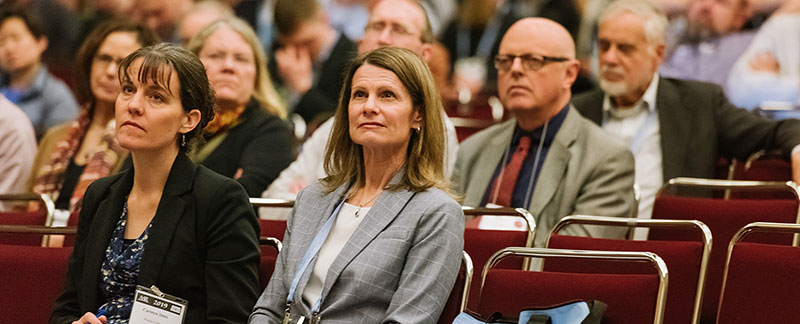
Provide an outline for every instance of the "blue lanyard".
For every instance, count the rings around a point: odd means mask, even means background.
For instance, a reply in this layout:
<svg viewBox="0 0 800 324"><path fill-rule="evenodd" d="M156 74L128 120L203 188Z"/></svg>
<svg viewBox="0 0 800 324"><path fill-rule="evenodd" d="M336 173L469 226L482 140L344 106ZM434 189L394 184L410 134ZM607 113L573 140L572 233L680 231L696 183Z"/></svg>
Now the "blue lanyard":
<svg viewBox="0 0 800 324"><path fill-rule="evenodd" d="M337 206L324 225L314 238L302 259L294 277L287 298L287 305L292 303L297 287L301 278L311 262L311 261L318 253L329 234L340 210L344 203L343 199ZM312 313L318 313L321 306L322 298L322 293L319 298L313 305Z"/></svg>

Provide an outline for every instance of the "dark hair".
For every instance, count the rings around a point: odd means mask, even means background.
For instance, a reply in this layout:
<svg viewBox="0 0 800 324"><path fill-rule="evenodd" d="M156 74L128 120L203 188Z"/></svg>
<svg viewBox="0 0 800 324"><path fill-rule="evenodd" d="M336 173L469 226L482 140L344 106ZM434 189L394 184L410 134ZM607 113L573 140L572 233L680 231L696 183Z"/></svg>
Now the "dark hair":
<svg viewBox="0 0 800 324"><path fill-rule="evenodd" d="M274 10L274 24L279 35L290 35L298 30L302 23L310 20L320 13L321 9L318 0L276 0Z"/></svg>
<svg viewBox="0 0 800 324"><path fill-rule="evenodd" d="M76 61L78 76L78 95L81 102L93 102L95 99L90 87L91 69L94 58L99 48L109 35L116 32L125 32L134 33L137 41L142 47L153 45L160 41L158 36L149 28L140 23L127 20L118 20L114 19L102 24L93 30L87 37L81 46L76 57Z"/></svg>
<svg viewBox="0 0 800 324"><path fill-rule="evenodd" d="M169 90L170 77L173 71L177 74L179 83L181 104L186 113L196 108L201 114L200 122L195 128L185 134L188 143L192 140L202 140L202 131L208 123L214 116L215 94L208 80L204 66L197 56L183 47L167 43L162 43L138 49L123 60L120 64L118 72L119 79L121 83L125 80L131 80L128 69L134 61L141 58L143 61L135 76L142 83L152 82ZM181 146L179 138L177 143L183 152L192 145Z"/></svg>
<svg viewBox="0 0 800 324"><path fill-rule="evenodd" d="M28 10L13 2L9 2L0 6L0 26L7 20L11 18L17 18L21 19L33 36L37 39L39 39L45 35L43 25L38 17Z"/></svg>

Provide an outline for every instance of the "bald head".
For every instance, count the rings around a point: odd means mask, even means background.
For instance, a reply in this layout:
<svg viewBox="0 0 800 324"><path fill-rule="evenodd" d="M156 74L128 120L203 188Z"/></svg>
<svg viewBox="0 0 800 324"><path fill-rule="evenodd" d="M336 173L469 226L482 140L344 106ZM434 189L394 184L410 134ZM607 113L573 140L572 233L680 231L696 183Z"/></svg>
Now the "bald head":
<svg viewBox="0 0 800 324"><path fill-rule="evenodd" d="M500 48L509 47L514 43L531 48L538 48L538 54L549 56L567 57L565 58L575 59L575 48L573 39L569 32L561 25L551 20L544 18L526 18L518 21L511 26L506 33L501 41Z"/></svg>
<svg viewBox="0 0 800 324"><path fill-rule="evenodd" d="M565 28L552 20L541 18L525 18L512 25L503 37L494 65L498 70L498 95L505 108L509 110L516 118L520 127L526 130L535 129L560 111L569 101L571 96L570 88L576 77L579 69L579 64L575 57L575 47L571 36Z"/></svg>

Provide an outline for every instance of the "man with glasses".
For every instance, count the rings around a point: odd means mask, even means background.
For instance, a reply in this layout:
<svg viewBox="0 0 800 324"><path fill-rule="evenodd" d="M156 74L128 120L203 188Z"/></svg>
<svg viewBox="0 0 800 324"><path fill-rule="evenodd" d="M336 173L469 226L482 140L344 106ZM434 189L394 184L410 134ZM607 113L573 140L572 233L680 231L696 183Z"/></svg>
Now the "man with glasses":
<svg viewBox="0 0 800 324"><path fill-rule="evenodd" d="M562 217L573 214L632 217L636 209L633 188L634 171L633 156L621 143L581 116L570 104L570 89L579 71L579 63L575 58L574 43L568 31L554 21L542 18L526 18L513 24L503 38L494 62L498 72L498 95L505 108L511 113L513 119L478 132L461 143L453 176L457 191L464 195L463 204L469 206L487 206L521 207L529 210L537 223L535 246L543 246L550 230ZM567 234L597 237L617 238L625 236L625 229L601 230L573 226L566 229Z"/></svg>

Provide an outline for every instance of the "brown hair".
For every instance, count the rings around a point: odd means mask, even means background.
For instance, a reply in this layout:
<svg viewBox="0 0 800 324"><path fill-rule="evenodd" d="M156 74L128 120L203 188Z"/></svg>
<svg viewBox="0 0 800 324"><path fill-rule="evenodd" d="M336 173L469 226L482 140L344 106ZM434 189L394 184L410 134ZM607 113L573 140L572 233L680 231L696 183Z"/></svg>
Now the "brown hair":
<svg viewBox="0 0 800 324"><path fill-rule="evenodd" d="M276 0L274 8L274 16L273 20L275 28L279 35L290 35L300 28L301 24L314 18L321 12L321 7L318 0Z"/></svg>
<svg viewBox="0 0 800 324"><path fill-rule="evenodd" d="M449 185L445 179L443 162L445 147L445 133L442 103L428 66L420 56L411 50L395 47L384 47L360 55L352 61L346 71L331 135L328 142L325 156L324 169L329 176L323 179L324 188L330 192L345 184L355 184L362 185L365 180L365 173L362 147L352 141L349 135L349 124L348 111L354 73L362 66L368 64L393 72L410 94L414 108L423 117L419 132L412 131L406 156L405 168L399 170L404 173L400 182L389 187L389 190L405 189L416 192L422 191L434 187L449 192ZM351 190L358 189L353 186Z"/></svg>
<svg viewBox="0 0 800 324"><path fill-rule="evenodd" d="M256 74L255 79L254 90L252 96L266 111L281 118L286 118L287 114L286 109L282 103L278 94L274 87L267 70L267 56L257 36L253 30L244 20L234 17L227 17L215 21L204 28L196 35L192 37L186 47L196 55L199 55L207 39L215 32L222 27L226 26L237 32L245 41L249 45L253 52Z"/></svg>
<svg viewBox="0 0 800 324"><path fill-rule="evenodd" d="M152 82L168 90L172 72L176 73L179 83L179 95L183 109L188 112L196 108L201 114L200 121L196 127L185 134L187 141L196 140L201 140L202 131L214 115L215 95L206 74L204 66L196 55L184 48L177 45L166 43L161 43L156 45L140 48L125 58L119 65L118 75L121 83L132 78L129 74L129 68L134 61L141 58L143 61L138 71L130 71L136 73L135 77L142 83ZM178 145L183 153L190 145L183 146Z"/></svg>
<svg viewBox="0 0 800 324"><path fill-rule="evenodd" d="M95 99L91 89L90 83L92 63L99 48L109 35L116 32L125 32L134 33L137 41L141 47L149 46L160 42L159 37L149 28L140 23L127 20L112 20L97 26L87 37L81 46L76 57L76 61L78 76L78 95L81 102L87 103L93 103Z"/></svg>

